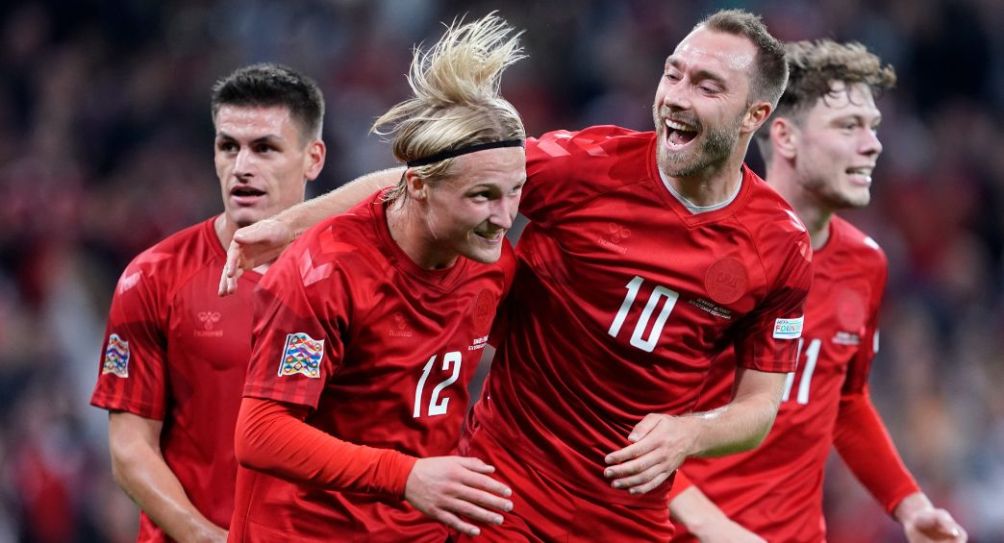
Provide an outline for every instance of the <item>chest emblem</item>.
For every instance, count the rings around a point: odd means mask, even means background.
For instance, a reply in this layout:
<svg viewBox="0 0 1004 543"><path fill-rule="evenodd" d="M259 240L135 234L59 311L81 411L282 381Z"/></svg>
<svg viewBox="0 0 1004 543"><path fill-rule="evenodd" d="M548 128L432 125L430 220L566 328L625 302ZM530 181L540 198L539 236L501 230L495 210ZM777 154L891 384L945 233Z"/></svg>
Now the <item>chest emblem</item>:
<svg viewBox="0 0 1004 543"><path fill-rule="evenodd" d="M195 331L195 337L223 337L223 329L216 328L222 317L221 312L215 311L200 311L197 315L199 324Z"/></svg>
<svg viewBox="0 0 1004 543"><path fill-rule="evenodd" d="M744 266L739 260L731 257L726 257L717 261L708 268L705 279L705 288L710 298L719 304L730 304L740 299L746 291L748 284L748 277Z"/></svg>

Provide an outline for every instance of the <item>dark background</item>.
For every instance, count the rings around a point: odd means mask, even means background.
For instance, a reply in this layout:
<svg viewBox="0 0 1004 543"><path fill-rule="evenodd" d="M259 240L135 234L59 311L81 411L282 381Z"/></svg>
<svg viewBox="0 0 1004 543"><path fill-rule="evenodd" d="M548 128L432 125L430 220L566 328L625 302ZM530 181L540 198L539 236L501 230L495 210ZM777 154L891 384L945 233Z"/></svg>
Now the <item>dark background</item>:
<svg viewBox="0 0 1004 543"><path fill-rule="evenodd" d="M847 216L877 239L890 256L891 272L883 318L882 347L871 380L876 400L906 461L935 501L948 507L978 541L1004 541L1004 307L1001 290L1004 189L1004 37L1004 3L994 0L668 1L664 0L536 2L494 1L255 1L55 0L5 3L0 8L0 541L77 542L132 541L136 509L110 479L104 413L86 404L96 376L104 320L117 275L135 254L168 234L222 210L213 165L209 89L214 80L242 64L266 60L286 63L320 81L328 99L324 135L329 151L326 169L311 189L314 195L372 169L393 165L388 147L366 132L373 118L409 93L403 78L414 42L435 42L445 22L464 12L479 16L494 8L525 34L529 57L505 74L504 93L522 113L529 133L607 123L649 130L651 102L665 57L701 16L720 7L745 7L763 15L773 33L784 40L824 37L861 41L898 69L901 84L879 102L885 117L880 133L885 149L875 176L872 206ZM826 497L832 542L902 541L897 528L836 461L829 471Z"/></svg>

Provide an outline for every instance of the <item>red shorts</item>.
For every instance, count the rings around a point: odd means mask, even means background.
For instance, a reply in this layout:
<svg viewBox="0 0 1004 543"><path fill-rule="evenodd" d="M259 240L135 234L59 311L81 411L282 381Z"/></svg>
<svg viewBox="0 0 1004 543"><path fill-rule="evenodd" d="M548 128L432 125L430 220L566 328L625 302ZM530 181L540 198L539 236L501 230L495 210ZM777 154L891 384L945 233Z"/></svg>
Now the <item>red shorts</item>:
<svg viewBox="0 0 1004 543"><path fill-rule="evenodd" d="M458 543L563 542L668 542L675 532L669 518L668 507L635 507L619 504L601 503L578 490L570 488L555 478L534 469L507 452L495 439L479 427L466 437L462 454L479 458L495 467L494 477L512 488L513 511L503 514L505 520L501 526L482 525L480 535L476 538L455 534L452 540Z"/></svg>

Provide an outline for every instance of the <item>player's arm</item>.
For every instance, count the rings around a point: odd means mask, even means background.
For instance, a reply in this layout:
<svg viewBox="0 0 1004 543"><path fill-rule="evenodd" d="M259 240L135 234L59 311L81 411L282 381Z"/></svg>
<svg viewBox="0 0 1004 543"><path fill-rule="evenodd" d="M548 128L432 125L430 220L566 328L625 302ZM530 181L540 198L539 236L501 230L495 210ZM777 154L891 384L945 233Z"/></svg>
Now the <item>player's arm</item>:
<svg viewBox="0 0 1004 543"><path fill-rule="evenodd" d="M729 518L687 477L683 471L678 471L669 498L670 513L677 522L682 523L701 543L767 543L764 539L751 532Z"/></svg>
<svg viewBox="0 0 1004 543"><path fill-rule="evenodd" d="M907 539L912 543L939 541L967 541L966 532L947 511L933 506L906 467L872 401L867 383L874 358L878 351L878 320L887 277L886 257L880 252L867 324L858 352L849 365L842 389L837 419L834 430L834 446L853 473L890 515L902 525Z"/></svg>
<svg viewBox="0 0 1004 543"><path fill-rule="evenodd" d="M966 532L946 510L935 507L919 487L905 466L890 437L865 388L859 393L846 394L842 397L834 437L835 446L842 458L857 478L883 506L903 527L907 539L912 543L942 541L962 542L967 540Z"/></svg>
<svg viewBox="0 0 1004 543"><path fill-rule="evenodd" d="M224 542L227 538L227 532L204 517L190 501L176 476L165 462L160 450L162 422L141 417L128 412L112 411L109 415L109 443L113 476L118 484L149 517L174 540L186 542Z"/></svg>
<svg viewBox="0 0 1004 543"><path fill-rule="evenodd" d="M377 190L395 185L404 171L403 166L371 173L357 178L323 195L288 208L274 216L238 230L227 249L227 261L221 277L219 292L220 296L231 294L237 290L237 280L243 272L271 262L294 240L313 225L330 216L346 212Z"/></svg>
<svg viewBox="0 0 1004 543"><path fill-rule="evenodd" d="M757 446L769 432L779 407L786 374L738 368L735 394L731 403L717 409L680 416L653 413L646 416L634 428L628 438L632 444L605 457L608 467L603 471L614 487L628 490L633 494L645 493L661 485L688 456L717 456L749 450Z"/></svg>
<svg viewBox="0 0 1004 543"><path fill-rule="evenodd" d="M502 524L502 516L494 511L510 511L513 504L506 498L511 493L509 488L488 476L495 469L475 458L455 457L437 457L418 459L393 450L357 445L337 438L305 423L308 408L271 400L245 397L242 402L236 430L235 454L243 466L298 482L338 489L378 494L407 501L423 513L453 528L473 536L479 535L479 528L465 519L480 523Z"/></svg>

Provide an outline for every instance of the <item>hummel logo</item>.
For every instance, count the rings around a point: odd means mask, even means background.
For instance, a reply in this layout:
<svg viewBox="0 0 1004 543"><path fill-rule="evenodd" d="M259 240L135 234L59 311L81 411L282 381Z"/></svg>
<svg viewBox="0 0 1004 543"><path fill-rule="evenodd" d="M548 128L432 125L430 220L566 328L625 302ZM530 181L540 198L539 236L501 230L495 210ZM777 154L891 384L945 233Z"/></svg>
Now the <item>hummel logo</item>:
<svg viewBox="0 0 1004 543"><path fill-rule="evenodd" d="M196 315L204 328L201 330L195 330L195 337L223 337L223 329L214 329L216 324L220 322L221 318L221 313L217 311L201 311Z"/></svg>
<svg viewBox="0 0 1004 543"><path fill-rule="evenodd" d="M619 245L624 241L631 237L632 233L631 230L616 223L611 222L607 224L607 231L605 235L597 240L600 245L604 247L612 250L622 255L626 253L627 249Z"/></svg>

